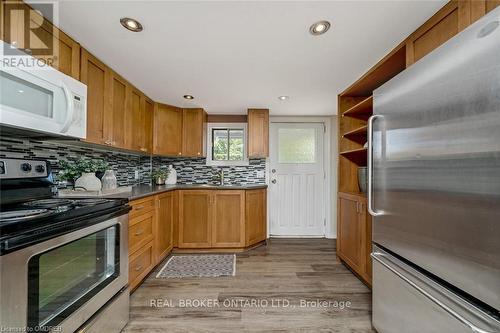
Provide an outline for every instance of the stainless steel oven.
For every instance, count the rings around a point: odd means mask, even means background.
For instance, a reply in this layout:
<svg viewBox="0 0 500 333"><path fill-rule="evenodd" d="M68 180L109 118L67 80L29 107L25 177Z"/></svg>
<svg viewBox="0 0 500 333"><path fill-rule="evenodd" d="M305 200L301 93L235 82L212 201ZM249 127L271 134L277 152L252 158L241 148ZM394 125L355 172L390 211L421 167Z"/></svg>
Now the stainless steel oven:
<svg viewBox="0 0 500 333"><path fill-rule="evenodd" d="M113 321L118 331L128 322L128 292L126 288L128 281L128 215L126 214L88 226L0 256L0 323L3 329L7 328L11 330L23 329L62 332L89 331L101 331L92 327L103 327L102 322L97 324L95 319L99 310L113 313L113 307L120 307L122 311L115 311Z"/></svg>

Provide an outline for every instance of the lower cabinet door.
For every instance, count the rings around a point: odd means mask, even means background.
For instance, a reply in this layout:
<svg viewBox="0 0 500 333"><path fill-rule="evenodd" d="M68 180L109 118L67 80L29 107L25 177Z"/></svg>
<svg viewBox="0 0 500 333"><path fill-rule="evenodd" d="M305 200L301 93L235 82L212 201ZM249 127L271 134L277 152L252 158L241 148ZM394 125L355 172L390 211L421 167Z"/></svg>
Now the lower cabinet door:
<svg viewBox="0 0 500 333"><path fill-rule="evenodd" d="M209 248L211 245L211 217L212 211L211 204L212 198L211 191L207 190L181 190L179 193L179 235L178 244L179 248Z"/></svg>
<svg viewBox="0 0 500 333"><path fill-rule="evenodd" d="M155 235L156 239L156 253L157 261L161 261L168 255L171 250L173 246L172 232L173 228L173 196L174 198L173 192L166 192L168 193L161 194L157 196L157 216L156 231Z"/></svg>
<svg viewBox="0 0 500 333"><path fill-rule="evenodd" d="M211 246L215 248L220 248L241 247L245 246L245 191L233 190L225 191L221 190L213 191L213 212Z"/></svg>
<svg viewBox="0 0 500 333"><path fill-rule="evenodd" d="M260 189L256 190L246 190L246 201L245 205L246 215L246 246L250 246L266 239L267 237L267 225L266 221L267 209L267 200L266 189Z"/></svg>
<svg viewBox="0 0 500 333"><path fill-rule="evenodd" d="M131 290L135 289L148 274L155 265L154 250L153 240L147 244L136 252L129 256L129 286Z"/></svg>
<svg viewBox="0 0 500 333"><path fill-rule="evenodd" d="M339 256L354 270L359 273L364 272L364 258L365 254L364 250L363 237L364 228L362 219L360 216L360 203L354 198L339 196L339 209L338 252Z"/></svg>

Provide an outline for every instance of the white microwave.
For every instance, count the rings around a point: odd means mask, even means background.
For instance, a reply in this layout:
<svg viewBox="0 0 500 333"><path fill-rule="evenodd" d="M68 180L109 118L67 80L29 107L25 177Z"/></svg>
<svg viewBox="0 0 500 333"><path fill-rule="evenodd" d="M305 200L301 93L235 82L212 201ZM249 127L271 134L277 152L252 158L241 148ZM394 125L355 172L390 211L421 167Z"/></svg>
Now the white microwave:
<svg viewBox="0 0 500 333"><path fill-rule="evenodd" d="M71 77L51 67L38 68L25 66L20 66L16 63L5 60L7 56L2 56L2 63L0 67L0 124L6 127L24 130L31 132L47 134L51 136L64 136L84 139L86 135L86 120L87 86ZM26 54L21 57L25 63L36 63L36 59ZM11 47L2 41L2 52L4 47Z"/></svg>

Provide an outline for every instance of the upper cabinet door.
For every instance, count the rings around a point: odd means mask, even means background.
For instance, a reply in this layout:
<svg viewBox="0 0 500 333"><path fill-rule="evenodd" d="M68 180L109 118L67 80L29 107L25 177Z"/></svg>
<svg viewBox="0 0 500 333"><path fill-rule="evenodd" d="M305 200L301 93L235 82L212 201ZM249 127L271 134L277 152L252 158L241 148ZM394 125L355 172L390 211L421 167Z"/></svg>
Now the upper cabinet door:
<svg viewBox="0 0 500 333"><path fill-rule="evenodd" d="M407 67L414 63L447 41L465 28L478 18L477 9L477 5L482 1L478 1L458 0L454 0L447 4L411 35L406 42L406 57Z"/></svg>
<svg viewBox="0 0 500 333"><path fill-rule="evenodd" d="M178 156L182 155L182 134L183 112L181 108L161 104L157 104L154 114L154 133L153 137L154 141L154 147L153 152L156 154L170 156Z"/></svg>
<svg viewBox="0 0 500 333"><path fill-rule="evenodd" d="M265 109L248 109L248 157L261 158L269 156L269 110Z"/></svg>
<svg viewBox="0 0 500 333"><path fill-rule="evenodd" d="M143 96L142 103L142 110L143 108L142 117L143 130L142 143L142 147L139 149L144 152L152 153L153 149L153 128L154 106L154 102L145 96Z"/></svg>
<svg viewBox="0 0 500 333"><path fill-rule="evenodd" d="M80 68L80 45L56 27L49 21L41 16L38 12L33 10L27 5L21 2L17 3L11 2L2 5L4 10L2 14L4 15L3 20L5 29L2 38L4 41L24 50L28 53L38 58L45 59L53 67L64 73L79 80Z"/></svg>
<svg viewBox="0 0 500 333"><path fill-rule="evenodd" d="M145 149L143 142L144 128L144 122L143 113L144 109L141 104L142 94L140 91L129 85L128 84L127 89L128 96L127 97L128 107L127 111L125 115L126 127L125 146L129 149L139 151L145 151L146 147Z"/></svg>
<svg viewBox="0 0 500 333"><path fill-rule="evenodd" d="M112 136L110 144L113 146L121 148L126 148L125 141L126 118L125 114L128 108L127 105L127 82L116 73L112 71L111 78L111 92L110 97L109 114L112 121L107 124L112 128Z"/></svg>
<svg viewBox="0 0 500 333"><path fill-rule="evenodd" d="M105 120L105 113L107 109L106 104L108 100L109 90L109 79L110 73L108 68L100 61L82 48L81 59L81 71L80 78L83 83L87 85L87 134L86 141L99 144L105 144L105 141L111 136L107 131Z"/></svg>
<svg viewBox="0 0 500 333"><path fill-rule="evenodd" d="M207 117L205 111L197 108L198 109L184 109L183 114L183 133L182 156L197 157L205 156L205 143L206 125Z"/></svg>

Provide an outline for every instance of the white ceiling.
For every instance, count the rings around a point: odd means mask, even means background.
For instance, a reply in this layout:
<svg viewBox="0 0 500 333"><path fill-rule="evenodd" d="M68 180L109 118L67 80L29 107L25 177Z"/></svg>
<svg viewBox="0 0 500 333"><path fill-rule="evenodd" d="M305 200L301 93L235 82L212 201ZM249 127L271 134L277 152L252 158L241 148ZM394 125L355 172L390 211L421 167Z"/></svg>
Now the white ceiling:
<svg viewBox="0 0 500 333"><path fill-rule="evenodd" d="M337 113L337 94L353 82L441 7L445 1L220 1L60 1L59 26L90 51L156 101L187 107L204 107L210 114L243 114L249 107L270 109L272 115L331 115ZM333 26L325 35L314 37L308 33L309 25L320 20L329 20ZM121 27L119 19L126 16L135 18L143 24L144 32L132 33ZM181 97L186 94L193 94L196 100L186 101ZM282 102L276 98L281 95L289 95L290 99Z"/></svg>

